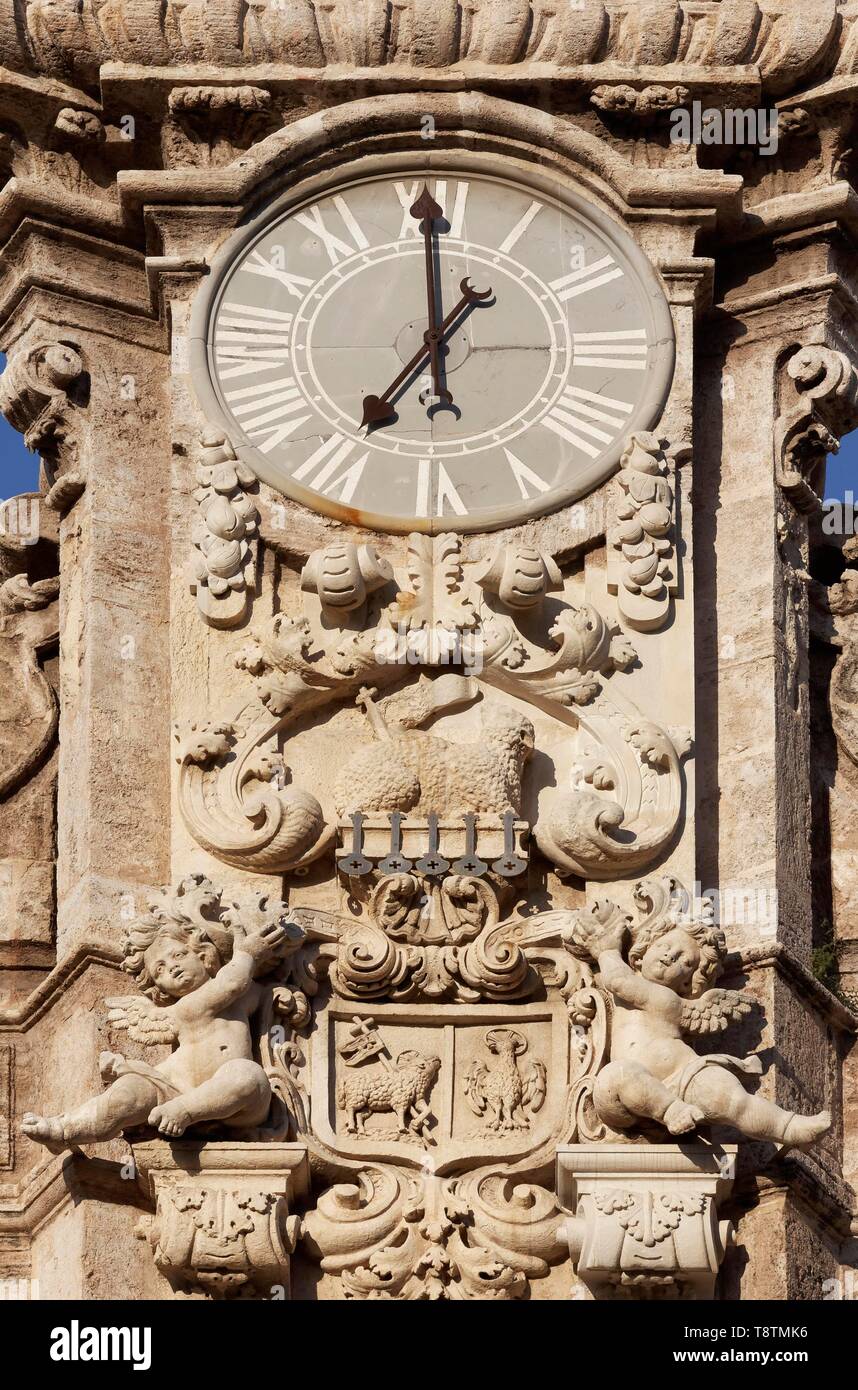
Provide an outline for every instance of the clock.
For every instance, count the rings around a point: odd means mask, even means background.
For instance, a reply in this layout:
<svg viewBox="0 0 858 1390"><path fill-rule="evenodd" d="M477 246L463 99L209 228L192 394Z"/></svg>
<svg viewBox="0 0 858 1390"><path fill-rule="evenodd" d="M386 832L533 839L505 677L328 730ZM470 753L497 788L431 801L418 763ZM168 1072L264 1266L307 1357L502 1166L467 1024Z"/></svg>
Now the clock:
<svg viewBox="0 0 858 1390"><path fill-rule="evenodd" d="M590 491L613 472L630 432L650 429L663 409L673 373L674 341L670 312L655 272L627 233L600 209L539 175L500 177L476 158L467 162L386 167L283 200L263 212L228 245L195 307L191 330L194 378L206 413L220 421L240 457L269 486L321 512L368 527L397 531L487 530L548 512Z"/></svg>

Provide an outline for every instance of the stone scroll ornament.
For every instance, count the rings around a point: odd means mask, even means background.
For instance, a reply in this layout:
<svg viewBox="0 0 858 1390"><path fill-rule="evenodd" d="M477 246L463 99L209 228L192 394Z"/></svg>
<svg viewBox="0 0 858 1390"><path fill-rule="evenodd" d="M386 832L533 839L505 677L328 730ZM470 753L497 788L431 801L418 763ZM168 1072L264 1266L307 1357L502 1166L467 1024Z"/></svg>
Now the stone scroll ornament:
<svg viewBox="0 0 858 1390"><path fill-rule="evenodd" d="M824 486L826 457L839 451L841 437L858 426L858 373L844 353L820 344L797 348L789 357L781 374L779 410L774 437L776 483L798 512L811 514L820 511Z"/></svg>
<svg viewBox="0 0 858 1390"><path fill-rule="evenodd" d="M199 610L206 623L213 628L229 628L238 625L248 613L256 583L256 541L259 516L249 493L258 488L257 480L250 470L238 460L232 447L218 429L207 429L201 436L199 461L196 472L199 485L194 495L199 509L193 532L194 556L189 567L189 587L196 597Z"/></svg>
<svg viewBox="0 0 858 1390"><path fill-rule="evenodd" d="M191 835L209 853L239 868L266 873L299 870L332 849L345 817L368 812L424 815L444 808L452 814L518 812L526 754L534 745L526 716L504 707L509 699L553 715L561 743L577 752L563 763L555 786L544 788L531 830L542 853L562 872L597 879L635 872L656 860L676 831L682 807L682 759L691 746L687 732L667 730L644 714L610 679L613 672L633 665L637 653L591 604L573 604L558 596L562 578L555 562L529 546L513 544L470 566L463 563L457 536L409 537L406 567L389 578L389 566L367 547L332 546L311 556L303 572L304 614L280 613L252 637L236 661L254 680L255 690L222 719L177 730L180 808ZM367 736L328 791L292 785L287 764L289 728L312 711L359 702L367 712ZM445 741L421 727L446 709L478 700L483 710L483 743L472 749ZM444 807L433 805L433 788L443 788ZM447 681L458 690L440 697Z"/></svg>
<svg viewBox="0 0 858 1390"><path fill-rule="evenodd" d="M0 379L0 411L23 436L26 448L41 455L48 483L45 504L61 513L65 513L82 494L86 485L81 434L90 392L90 379L80 348L74 343L55 340L40 340L19 346L9 356L7 366Z"/></svg>

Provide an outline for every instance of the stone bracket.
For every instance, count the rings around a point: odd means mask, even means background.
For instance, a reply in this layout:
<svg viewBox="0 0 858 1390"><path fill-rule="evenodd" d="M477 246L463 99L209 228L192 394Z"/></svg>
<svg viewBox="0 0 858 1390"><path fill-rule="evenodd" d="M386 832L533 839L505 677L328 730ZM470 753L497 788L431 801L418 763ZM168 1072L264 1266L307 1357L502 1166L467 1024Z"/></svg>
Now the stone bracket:
<svg viewBox="0 0 858 1390"><path fill-rule="evenodd" d="M131 1145L138 1178L143 1191L155 1202L156 1210L148 1230L137 1231L141 1238L148 1238L156 1265L174 1289L215 1298L290 1298L290 1259L299 1235L299 1217L290 1214L290 1207L309 1190L309 1170L306 1146L295 1144L223 1142L206 1143L150 1141Z"/></svg>
<svg viewBox="0 0 858 1390"><path fill-rule="evenodd" d="M596 1299L713 1299L715 1280L732 1235L731 1222L719 1219L719 1208L732 1191L737 1146L711 1147L703 1145L642 1145L638 1144L571 1145L557 1150L557 1189L560 1205L573 1213L567 1228L572 1259L577 1275Z"/></svg>

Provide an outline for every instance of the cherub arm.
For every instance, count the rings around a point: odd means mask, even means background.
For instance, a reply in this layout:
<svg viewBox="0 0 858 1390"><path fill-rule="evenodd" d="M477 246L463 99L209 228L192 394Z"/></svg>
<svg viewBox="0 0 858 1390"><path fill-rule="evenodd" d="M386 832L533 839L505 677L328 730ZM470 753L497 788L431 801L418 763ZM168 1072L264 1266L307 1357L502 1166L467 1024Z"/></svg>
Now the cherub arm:
<svg viewBox="0 0 858 1390"><path fill-rule="evenodd" d="M259 962L276 951L287 938L286 927L279 923L269 923L258 931L236 941L231 959L215 975L174 1007L180 1012L184 1012L188 1004L193 1015L202 1012L218 1013L242 997L253 983L254 972Z"/></svg>
<svg viewBox="0 0 858 1390"><path fill-rule="evenodd" d="M646 979L632 969L624 959L618 949L611 948L599 951L598 962L600 981L603 987L628 1006L644 1010L657 1008L662 1011L667 1008L679 1017L683 1001L668 987Z"/></svg>
<svg viewBox="0 0 858 1390"><path fill-rule="evenodd" d="M683 1000L680 1023L681 1030L686 1034L703 1035L723 1031L731 1022L739 1020L750 1012L754 1003L751 997L735 990L715 988L707 991L698 998Z"/></svg>

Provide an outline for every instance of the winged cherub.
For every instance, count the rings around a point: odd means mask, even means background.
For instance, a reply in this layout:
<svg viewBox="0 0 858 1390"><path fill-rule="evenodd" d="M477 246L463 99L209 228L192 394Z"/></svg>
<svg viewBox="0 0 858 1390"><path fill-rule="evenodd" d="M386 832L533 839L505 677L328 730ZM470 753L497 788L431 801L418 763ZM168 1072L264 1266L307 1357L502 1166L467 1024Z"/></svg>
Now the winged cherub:
<svg viewBox="0 0 858 1390"><path fill-rule="evenodd" d="M727 1054L698 1055L681 1035L705 1035L720 1031L749 1012L754 1001L737 991L710 987L720 974L727 951L723 932L708 922L677 923L670 915L651 915L633 930L628 951L629 919L612 904L604 902L579 915L563 937L572 954L598 964L598 982L613 999L610 1060L596 1077L592 1099L602 1122L621 1131L644 1119L660 1122L673 1134L683 1134L706 1122L728 1123L748 1137L796 1147L811 1145L831 1127L829 1111L802 1117L746 1090L735 1071L759 1075L763 1068L756 1055L744 1061Z"/></svg>
<svg viewBox="0 0 858 1390"><path fill-rule="evenodd" d="M117 1138L123 1130L148 1123L170 1139L181 1136L191 1125L222 1120L229 1128L251 1128L265 1122L271 1099L270 1083L262 1066L253 1058L250 1018L261 1002L263 988L253 977L271 968L277 955L298 944L299 929L280 920L270 920L248 934L233 920L231 931L213 923L157 913L137 923L125 945L124 968L134 976L144 995L108 998L108 1021L136 1041L149 1044L179 1044L158 1066L106 1052L100 1058L102 1078L110 1084L107 1090L70 1112L48 1118L29 1113L23 1117L22 1131L54 1152L78 1144Z"/></svg>

